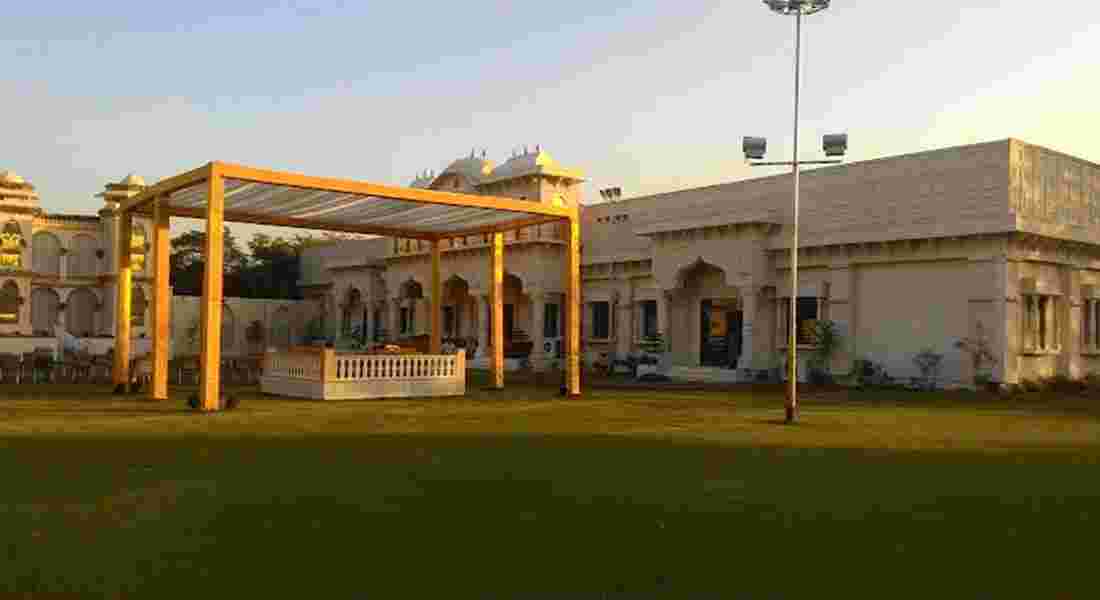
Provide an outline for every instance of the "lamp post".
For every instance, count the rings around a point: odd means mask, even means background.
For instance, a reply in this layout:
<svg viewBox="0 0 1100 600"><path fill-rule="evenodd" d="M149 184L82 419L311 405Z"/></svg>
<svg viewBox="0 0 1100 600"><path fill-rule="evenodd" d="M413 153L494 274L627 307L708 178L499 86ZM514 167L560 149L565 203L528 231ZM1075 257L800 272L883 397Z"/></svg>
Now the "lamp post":
<svg viewBox="0 0 1100 600"><path fill-rule="evenodd" d="M764 4L773 11L784 16L794 15L796 23L793 156L791 161L762 162L766 151L766 138L745 137L743 141L743 151L751 166L792 166L794 187L793 225L791 251L791 290L788 335L788 390L785 408L785 419L787 423L795 423L798 417L796 348L797 342L797 316L799 217L799 183L800 164L834 164L842 161L838 159L803 161L799 159L799 105L800 83L801 26L803 16L817 13L829 7L831 0L764 0ZM837 134L823 136L823 145L826 156L843 156L847 148L847 134Z"/></svg>

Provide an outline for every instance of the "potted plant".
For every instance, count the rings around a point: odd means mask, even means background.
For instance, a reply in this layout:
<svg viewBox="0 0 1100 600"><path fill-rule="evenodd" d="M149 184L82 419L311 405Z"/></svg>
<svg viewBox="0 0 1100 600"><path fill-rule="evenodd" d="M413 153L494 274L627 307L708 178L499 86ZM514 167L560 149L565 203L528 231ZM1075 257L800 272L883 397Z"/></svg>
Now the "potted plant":
<svg viewBox="0 0 1100 600"><path fill-rule="evenodd" d="M836 322L829 320L818 320L813 323L809 330L809 335L814 348L810 353L808 358L809 376L810 382L818 385L832 383L831 366L832 361L843 345L843 340Z"/></svg>
<svg viewBox="0 0 1100 600"><path fill-rule="evenodd" d="M640 376L639 372L642 366L646 367L645 372L640 375L657 372L662 358L667 350L667 346L665 341L661 332L656 332L651 335L642 337L639 341L638 346L639 354L633 358L631 366L632 375L636 378Z"/></svg>

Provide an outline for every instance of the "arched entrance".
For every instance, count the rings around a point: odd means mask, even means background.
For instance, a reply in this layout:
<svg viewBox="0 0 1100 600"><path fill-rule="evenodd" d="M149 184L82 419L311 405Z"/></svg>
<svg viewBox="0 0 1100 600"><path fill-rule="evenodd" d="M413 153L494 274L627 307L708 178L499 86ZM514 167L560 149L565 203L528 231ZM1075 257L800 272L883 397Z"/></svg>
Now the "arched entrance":
<svg viewBox="0 0 1100 600"><path fill-rule="evenodd" d="M727 286L724 270L702 260L698 261L680 271L678 282L691 313L695 315L690 326L695 328L695 346L698 350L698 364L702 366L735 369L742 355L742 330L743 320L742 305L735 289Z"/></svg>
<svg viewBox="0 0 1100 600"><path fill-rule="evenodd" d="M69 332L77 337L90 337L94 332L94 319L96 307L98 301L94 293L86 288L78 288L70 293L67 303L66 316L66 325Z"/></svg>
<svg viewBox="0 0 1100 600"><path fill-rule="evenodd" d="M442 298L442 314L443 338L464 347L472 330L473 318L473 300L469 293L469 285L467 281L458 275L454 275L443 283Z"/></svg>

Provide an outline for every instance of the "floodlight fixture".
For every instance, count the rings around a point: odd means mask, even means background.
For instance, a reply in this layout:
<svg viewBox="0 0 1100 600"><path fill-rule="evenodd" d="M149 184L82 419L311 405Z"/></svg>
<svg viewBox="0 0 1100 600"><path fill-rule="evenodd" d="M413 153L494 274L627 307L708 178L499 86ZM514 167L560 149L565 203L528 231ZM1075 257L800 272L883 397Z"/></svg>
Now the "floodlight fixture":
<svg viewBox="0 0 1100 600"><path fill-rule="evenodd" d="M848 147L848 138L847 134L829 134L823 136L823 147L825 155L831 157L844 156Z"/></svg>
<svg viewBox="0 0 1100 600"><path fill-rule="evenodd" d="M784 15L791 15L795 14L804 15L808 15L816 13L826 9L830 6L830 0L764 0L764 4L768 6L772 11Z"/></svg>
<svg viewBox="0 0 1100 600"><path fill-rule="evenodd" d="M766 138L760 137L751 137L747 136L743 138L743 150L746 160L762 160L766 153L766 148L767 142Z"/></svg>

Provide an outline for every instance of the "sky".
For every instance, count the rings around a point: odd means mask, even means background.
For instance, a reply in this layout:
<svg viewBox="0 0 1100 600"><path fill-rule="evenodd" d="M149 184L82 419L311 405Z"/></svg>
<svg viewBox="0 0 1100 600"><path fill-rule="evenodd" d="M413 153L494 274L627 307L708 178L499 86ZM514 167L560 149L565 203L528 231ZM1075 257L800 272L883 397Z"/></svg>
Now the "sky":
<svg viewBox="0 0 1100 600"><path fill-rule="evenodd" d="M13 170L35 184L47 211L92 214L102 205L94 194L133 171L151 182L214 160L405 186L423 169L442 170L452 160L483 148L499 164L517 147L539 145L561 163L586 172L585 201L599 202L598 190L618 185L625 198L771 174L745 165L739 140L747 134L769 138L769 159L790 158L793 126L794 18L774 15L759 0L670 0L519 2L430 2L198 0L167 3L126 0L88 2L39 0L6 5L0 68L0 170ZM1014 137L1100 163L1100 2L1050 3L1020 0L928 0L922 3L836 0L831 8L803 22L802 157L820 158L820 135L844 131L850 135L849 161ZM238 225L238 235L249 235L257 228Z"/></svg>

